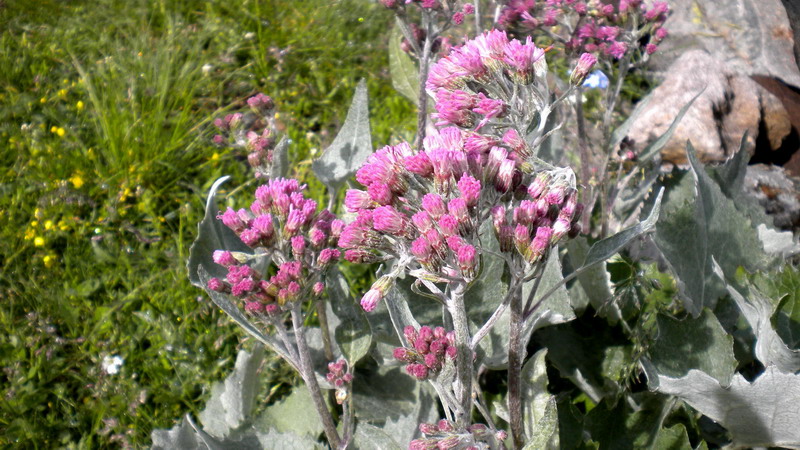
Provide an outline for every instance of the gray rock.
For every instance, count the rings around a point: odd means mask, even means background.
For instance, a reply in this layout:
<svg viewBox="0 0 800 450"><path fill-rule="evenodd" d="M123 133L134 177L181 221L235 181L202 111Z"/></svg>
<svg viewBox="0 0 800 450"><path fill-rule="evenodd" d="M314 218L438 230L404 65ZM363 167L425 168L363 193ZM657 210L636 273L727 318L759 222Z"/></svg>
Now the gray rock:
<svg viewBox="0 0 800 450"><path fill-rule="evenodd" d="M742 138L747 133L748 140L746 148L752 149L761 127L766 132L770 147L778 148L791 130L791 123L787 113L780 101L748 76L740 74L722 61L702 50L689 50L672 64L664 81L653 91L645 109L631 127L627 136L635 151L639 151L666 131L677 115L679 110L697 94L702 92L679 124L673 136L662 150L662 161L688 168L685 150L687 140L691 141L703 162L723 162L739 149Z"/></svg>
<svg viewBox="0 0 800 450"><path fill-rule="evenodd" d="M797 232L800 228L800 179L787 176L783 168L775 166L769 166L761 164L756 164L747 167L745 178L745 191L756 198L767 214L774 218L775 228Z"/></svg>
<svg viewBox="0 0 800 450"><path fill-rule="evenodd" d="M750 75L767 75L778 78L789 84L800 87L800 74L794 51L794 36L786 10L780 0L668 0L672 13L665 25L671 34L660 46L660 51L652 56L657 69L664 70L689 49L698 48L705 49L738 73Z"/></svg>

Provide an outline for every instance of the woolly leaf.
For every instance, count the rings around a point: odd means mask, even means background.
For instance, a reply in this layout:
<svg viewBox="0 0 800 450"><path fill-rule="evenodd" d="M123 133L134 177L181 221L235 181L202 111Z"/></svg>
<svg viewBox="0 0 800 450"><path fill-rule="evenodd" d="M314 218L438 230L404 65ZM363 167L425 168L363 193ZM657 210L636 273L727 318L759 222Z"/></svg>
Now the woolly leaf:
<svg viewBox="0 0 800 450"><path fill-rule="evenodd" d="M406 447L397 443L389 433L375 426L365 422L357 424L353 441L354 447L363 450L400 450Z"/></svg>
<svg viewBox="0 0 800 450"><path fill-rule="evenodd" d="M341 129L331 144L318 159L312 162L312 169L319 180L323 182L329 189L332 195L339 189L346 179L353 175L372 152L371 136L368 105L368 98L366 82L363 78L358 85L345 121Z"/></svg>
<svg viewBox="0 0 800 450"><path fill-rule="evenodd" d="M604 305L612 298L610 275L607 270L605 261L602 261L580 272L577 279L582 289L595 311L605 311ZM584 236L580 236L567 242L566 246L568 251L567 255L572 266L576 267L584 261L589 250L589 245ZM573 300L573 307L576 306Z"/></svg>
<svg viewBox="0 0 800 450"><path fill-rule="evenodd" d="M618 233L595 243L589 250L583 263L583 267L588 267L600 262L606 260L615 254L635 238L651 230L655 225L659 218L660 208L663 192L663 187L657 196L654 205L646 219L638 224L633 226Z"/></svg>
<svg viewBox="0 0 800 450"><path fill-rule="evenodd" d="M523 413L525 433L528 438L525 448L535 449L558 448L559 444L557 404L554 396L547 391L548 379L545 359L547 354L547 349L542 349L532 356L524 365L521 376L523 381L522 398Z"/></svg>
<svg viewBox="0 0 800 450"><path fill-rule="evenodd" d="M757 289L773 299L781 299L777 309L777 313L773 318L773 323L779 335L789 348L794 349L800 348L800 268L787 265L778 273L773 272L755 276L753 281Z"/></svg>
<svg viewBox="0 0 800 450"><path fill-rule="evenodd" d="M756 379L751 383L739 374L734 375L730 387L722 387L716 379L699 370L691 370L687 376L680 378L673 378L657 375L658 392L679 397L701 413L728 429L736 447L785 447L796 448L800 446L800 413L797 406L797 400L800 396L800 375L783 373L776 367L770 366Z"/></svg>
<svg viewBox="0 0 800 450"><path fill-rule="evenodd" d="M714 265L714 272L722 281L726 289L741 311L756 337L755 354L757 359L765 366L774 366L783 371L794 372L800 370L800 350L792 350L785 344L773 326L772 321L776 306L770 299L766 297L753 286L749 286L749 294L747 298L726 282L723 272L716 261L712 261Z"/></svg>
<svg viewBox="0 0 800 450"><path fill-rule="evenodd" d="M227 273L225 268L213 262L212 256L215 250L226 250L252 254L253 250L242 242L240 238L220 221L216 217L219 211L216 205L216 193L220 186L231 177L225 176L215 181L210 190L207 198L205 214L203 219L198 226L198 234L191 246L187 266L190 281L193 285L205 289L205 285L200 279L198 272L199 266L204 266L209 272L211 277L223 278Z"/></svg>
<svg viewBox="0 0 800 450"><path fill-rule="evenodd" d="M273 430L280 433L288 433L315 438L323 432L323 426L318 415L309 390L304 384L293 389L291 394L283 400L268 407L256 421L255 428L263 430Z"/></svg>
<svg viewBox="0 0 800 450"><path fill-rule="evenodd" d="M389 69L393 87L402 95L416 105L419 105L419 77L417 68L411 57L402 50L400 46L403 36L399 26L396 26L389 35Z"/></svg>
<svg viewBox="0 0 800 450"><path fill-rule="evenodd" d="M679 377L687 374L690 369L699 369L711 375L723 385L728 385L735 371L737 364L733 351L733 338L724 330L714 314L705 308L699 317L679 320L661 314L657 316L658 337L649 350L651 361L660 373L670 376Z"/></svg>
<svg viewBox="0 0 800 450"><path fill-rule="evenodd" d="M226 438L235 430L247 422L257 397L258 383L258 370L264 358L264 347L256 346L252 354L244 350L240 351L237 357L234 370L223 382L216 383L212 388L212 394L204 409L199 416L205 431L217 438Z"/></svg>
<svg viewBox="0 0 800 450"><path fill-rule="evenodd" d="M740 264L752 271L764 265L765 256L755 231L748 220L721 191L719 187L707 174L698 161L692 144L687 144L687 152L694 181L694 188L685 179L678 190L676 198L670 198L665 206L665 211L658 223L655 241L678 279L680 294L686 308L693 316L697 317L705 306L713 307L718 297L725 294L722 284L712 273L711 258L716 258L725 274L732 274Z"/></svg>
<svg viewBox="0 0 800 450"><path fill-rule="evenodd" d="M560 324L575 319L575 315L571 305L569 295L563 283L562 267L560 262L558 249L554 248L550 253L532 304L536 309L526 321L526 336L536 330L545 326ZM523 286L522 293L522 298L527 299L536 281L532 280ZM542 297L551 291L553 292L546 298Z"/></svg>

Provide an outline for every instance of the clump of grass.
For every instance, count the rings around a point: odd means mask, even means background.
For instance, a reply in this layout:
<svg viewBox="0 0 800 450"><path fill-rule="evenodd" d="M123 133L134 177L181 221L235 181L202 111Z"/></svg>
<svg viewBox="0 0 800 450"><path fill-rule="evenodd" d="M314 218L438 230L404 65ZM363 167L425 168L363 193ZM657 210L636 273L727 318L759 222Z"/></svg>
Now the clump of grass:
<svg viewBox="0 0 800 450"><path fill-rule="evenodd" d="M376 146L408 131L414 122L411 106L392 91L385 72L384 31L392 18L367 1L342 1L320 8L318 1L256 2L235 1L185 2L99 0L66 2L44 0L40 2L7 2L0 12L0 147L0 212L5 224L0 230L0 366L0 445L101 447L113 445L147 446L152 428L166 428L187 412L198 414L211 383L228 373L243 336L186 278L184 265L210 183L221 174L232 174L240 183L247 179L246 163L237 155L210 146L208 121L260 90L274 97L284 115L285 132L294 142L295 175L305 176L308 162L331 141L346 112L355 85L362 76L368 78ZM296 381L288 368L273 359L264 373L264 402L272 400ZM103 358L116 355L125 359L117 375L103 368Z"/></svg>

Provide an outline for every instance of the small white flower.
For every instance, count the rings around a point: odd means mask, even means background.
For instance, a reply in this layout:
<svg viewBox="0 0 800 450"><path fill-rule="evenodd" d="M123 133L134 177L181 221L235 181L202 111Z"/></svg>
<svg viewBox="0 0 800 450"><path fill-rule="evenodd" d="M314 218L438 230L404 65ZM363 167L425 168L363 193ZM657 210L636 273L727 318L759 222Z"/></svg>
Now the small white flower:
<svg viewBox="0 0 800 450"><path fill-rule="evenodd" d="M247 40L251 40L255 38L256 36L257 35L253 32L248 32L244 34L244 39Z"/></svg>
<svg viewBox="0 0 800 450"><path fill-rule="evenodd" d="M211 64L207 64L209 63L205 64L201 67L202 74L208 76L214 68L215 67Z"/></svg>
<svg viewBox="0 0 800 450"><path fill-rule="evenodd" d="M119 373L120 369L124 362L123 358L117 355L112 356L106 356L103 358L102 365L103 369L110 375L115 375Z"/></svg>

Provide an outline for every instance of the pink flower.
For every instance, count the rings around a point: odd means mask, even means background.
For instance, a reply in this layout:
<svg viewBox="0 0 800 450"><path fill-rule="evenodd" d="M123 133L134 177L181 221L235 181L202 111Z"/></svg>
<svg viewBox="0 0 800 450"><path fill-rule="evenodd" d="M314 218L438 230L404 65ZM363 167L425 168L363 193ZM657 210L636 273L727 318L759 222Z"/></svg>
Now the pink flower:
<svg viewBox="0 0 800 450"><path fill-rule="evenodd" d="M383 294L380 290L373 288L368 291L362 298L360 303L362 307L366 312L370 312L374 310L377 305L383 298Z"/></svg>
<svg viewBox="0 0 800 450"><path fill-rule="evenodd" d="M374 222L373 228L377 231L395 235L400 235L404 234L407 223L406 217L398 212L391 206L382 206L375 209L373 218Z"/></svg>
<svg viewBox="0 0 800 450"><path fill-rule="evenodd" d="M459 190L467 205L467 206L472 207L476 206L480 197L481 191L481 185L480 181L468 174L464 174L459 180L457 184Z"/></svg>
<svg viewBox="0 0 800 450"><path fill-rule="evenodd" d="M605 53L612 56L616 59L620 59L624 56L627 51L627 44L619 41L614 41L605 51Z"/></svg>
<svg viewBox="0 0 800 450"><path fill-rule="evenodd" d="M507 105L503 101L486 97L484 93L478 93L478 99L477 106L472 109L473 112L483 115L484 117L477 126L475 130L479 129L486 124L490 120L496 117L500 117L505 113Z"/></svg>
<svg viewBox="0 0 800 450"><path fill-rule="evenodd" d="M597 61L596 57L590 53L583 53L580 57L576 66L571 75L570 80L575 86L581 84L586 77L591 71Z"/></svg>

